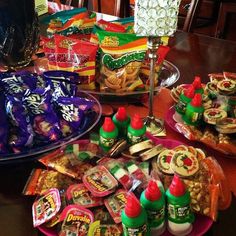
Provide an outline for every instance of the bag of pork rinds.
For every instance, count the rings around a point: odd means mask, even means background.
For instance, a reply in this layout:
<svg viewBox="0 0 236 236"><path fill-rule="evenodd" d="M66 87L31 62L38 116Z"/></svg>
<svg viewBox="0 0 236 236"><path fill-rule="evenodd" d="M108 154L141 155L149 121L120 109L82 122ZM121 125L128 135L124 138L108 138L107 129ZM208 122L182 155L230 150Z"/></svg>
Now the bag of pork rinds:
<svg viewBox="0 0 236 236"><path fill-rule="evenodd" d="M139 77L139 73L147 48L146 44L147 42L146 38L140 37L133 34L117 33L105 31L98 28L95 30L99 40L99 47L101 51L100 60L100 75L98 79L98 83L100 84L100 91L119 92L123 92L144 89L143 81Z"/></svg>
<svg viewBox="0 0 236 236"><path fill-rule="evenodd" d="M95 64L96 54L98 46L92 43L60 35L55 35L54 37L56 48L55 50L56 68L52 68L58 70L62 70L76 72L79 74L79 78L82 82L79 88L84 89L95 89Z"/></svg>

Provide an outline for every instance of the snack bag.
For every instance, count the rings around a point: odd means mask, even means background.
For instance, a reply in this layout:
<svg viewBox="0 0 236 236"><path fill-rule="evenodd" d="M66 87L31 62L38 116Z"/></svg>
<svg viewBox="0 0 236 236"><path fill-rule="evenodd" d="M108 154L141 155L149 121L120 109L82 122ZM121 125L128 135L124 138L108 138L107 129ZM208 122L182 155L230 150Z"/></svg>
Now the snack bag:
<svg viewBox="0 0 236 236"><path fill-rule="evenodd" d="M100 77L98 78L98 82L100 85L100 91L120 92L135 91L133 90L144 89L142 80L139 78L139 74L140 68L144 58L146 50L146 38L138 37L133 34L117 33L105 31L97 28L96 33L99 39L99 46L101 50L101 54L100 58L101 60Z"/></svg>
<svg viewBox="0 0 236 236"><path fill-rule="evenodd" d="M35 169L33 169L31 173L23 190L23 194L26 195L41 195L45 193L47 191L52 188L56 188L61 191L62 189L63 191L66 189L71 185L76 183L74 179L58 172L53 170Z"/></svg>
<svg viewBox="0 0 236 236"><path fill-rule="evenodd" d="M42 157L39 161L46 166L54 169L61 173L76 179L81 180L83 176L84 172L92 168L92 165L88 163L84 163L80 161L78 163L78 159L75 155L71 154L65 154L61 149L60 152L56 151L53 152L46 155Z"/></svg>
<svg viewBox="0 0 236 236"><path fill-rule="evenodd" d="M7 143L9 131L9 127L7 119L7 116L5 110L5 97L3 93L1 93L0 96L0 110L1 114L0 121L0 154L8 152L7 151Z"/></svg>
<svg viewBox="0 0 236 236"><path fill-rule="evenodd" d="M97 49L97 45L92 43L59 35L55 35L56 50L56 54L57 68L59 70L71 71L79 73L79 79L81 83L79 86L80 89L95 89L95 62Z"/></svg>

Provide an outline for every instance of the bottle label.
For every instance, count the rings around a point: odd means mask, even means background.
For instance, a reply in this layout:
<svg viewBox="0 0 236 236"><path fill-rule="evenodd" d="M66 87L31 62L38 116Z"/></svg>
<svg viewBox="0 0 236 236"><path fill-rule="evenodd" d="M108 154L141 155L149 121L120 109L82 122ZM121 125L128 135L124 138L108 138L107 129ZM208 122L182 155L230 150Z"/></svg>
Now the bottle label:
<svg viewBox="0 0 236 236"><path fill-rule="evenodd" d="M142 141L143 141L144 137L145 136L135 136L128 132L127 134L129 141L133 144L138 143Z"/></svg>
<svg viewBox="0 0 236 236"><path fill-rule="evenodd" d="M100 137L100 144L105 147L112 147L114 145L115 141L115 139L113 138L105 138L101 136Z"/></svg>
<svg viewBox="0 0 236 236"><path fill-rule="evenodd" d="M181 113L185 113L186 109L186 106L187 104L180 100L179 101L176 105L176 108L177 112Z"/></svg>
<svg viewBox="0 0 236 236"><path fill-rule="evenodd" d="M183 206L177 205L168 204L168 219L171 221L178 223L182 223L189 222L190 217L191 213L190 206L188 205Z"/></svg>
<svg viewBox="0 0 236 236"><path fill-rule="evenodd" d="M155 227L159 226L164 220L165 212L165 207L163 206L162 208L157 211L152 211L148 210L147 213L148 218L148 222L150 222L150 226L153 227L151 226Z"/></svg>
<svg viewBox="0 0 236 236"><path fill-rule="evenodd" d="M123 224L122 223L123 229L123 235L126 236L147 236L148 234L148 228L146 224L143 225L139 227L135 228L131 228L127 227Z"/></svg>

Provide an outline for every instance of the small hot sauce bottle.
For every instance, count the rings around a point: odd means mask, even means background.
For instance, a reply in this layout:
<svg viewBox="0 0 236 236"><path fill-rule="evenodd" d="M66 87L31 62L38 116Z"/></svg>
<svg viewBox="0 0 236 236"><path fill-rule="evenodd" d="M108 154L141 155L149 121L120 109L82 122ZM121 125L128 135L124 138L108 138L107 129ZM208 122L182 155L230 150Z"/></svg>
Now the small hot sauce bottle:
<svg viewBox="0 0 236 236"><path fill-rule="evenodd" d="M191 102L187 104L186 111L184 115L182 117L185 122L189 125L191 125L196 126L201 124L202 120L203 112L204 112L204 108L202 104L202 98L201 94L198 93L194 95L194 97Z"/></svg>
<svg viewBox="0 0 236 236"><path fill-rule="evenodd" d="M191 85L189 88L185 89L184 90L180 95L179 100L175 107L175 109L179 114L183 114L185 113L187 104L193 99L195 93L195 89L194 86Z"/></svg>
<svg viewBox="0 0 236 236"><path fill-rule="evenodd" d="M166 192L167 201L168 221L168 231L172 234L178 236L182 236L187 235L191 232L192 228L192 224L195 218L190 208L190 194L185 187L184 183L181 180L177 175L175 175L170 186Z"/></svg>
<svg viewBox="0 0 236 236"><path fill-rule="evenodd" d="M114 144L118 136L118 130L117 128L110 117L105 117L105 119L102 127L100 128L99 133L100 138L99 139L99 144L104 151L106 152L110 150L110 149Z"/></svg>
<svg viewBox="0 0 236 236"><path fill-rule="evenodd" d="M128 130L127 135L128 141L130 144L134 144L143 141L145 139L146 127L143 122L141 118L138 114L135 114L131 119L130 125L128 126Z"/></svg>
<svg viewBox="0 0 236 236"><path fill-rule="evenodd" d="M194 80L192 84L195 89L195 93L199 93L202 94L204 93L204 90L202 86L201 79L199 76L195 76Z"/></svg>
<svg viewBox="0 0 236 236"><path fill-rule="evenodd" d="M140 200L141 204L147 212L148 222L150 229L151 235L153 235L157 236L162 234L165 230L165 194L162 194L155 180L150 180L148 184L148 186L145 191L142 192Z"/></svg>
<svg viewBox="0 0 236 236"><path fill-rule="evenodd" d="M126 138L127 134L127 132L128 126L130 122L130 118L127 114L125 108L126 107L119 107L117 111L113 117L112 118L112 119L114 123L118 129L118 134L119 138Z"/></svg>
<svg viewBox="0 0 236 236"><path fill-rule="evenodd" d="M140 204L139 200L133 195L129 194L127 198L127 203L125 207L122 211L121 213L121 217L123 229L123 235L126 236L131 236L135 235L142 236L149 236L150 232L148 227L147 216L146 212Z"/></svg>

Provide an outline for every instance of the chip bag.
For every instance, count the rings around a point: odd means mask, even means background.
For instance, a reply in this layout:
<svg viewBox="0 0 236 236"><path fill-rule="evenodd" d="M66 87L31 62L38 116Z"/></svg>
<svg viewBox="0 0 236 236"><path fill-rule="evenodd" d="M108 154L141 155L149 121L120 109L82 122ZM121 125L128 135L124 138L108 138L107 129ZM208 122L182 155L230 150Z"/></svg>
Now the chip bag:
<svg viewBox="0 0 236 236"><path fill-rule="evenodd" d="M147 46L146 45L146 38L139 37L134 34L117 33L105 31L97 28L96 33L99 39L99 46L101 50L100 61L100 76L98 80L100 87L100 91L119 92L123 92L130 91L139 90L144 88L142 80L139 77L139 73L141 65L144 59Z"/></svg>

